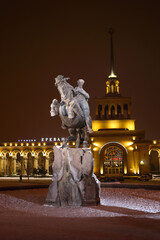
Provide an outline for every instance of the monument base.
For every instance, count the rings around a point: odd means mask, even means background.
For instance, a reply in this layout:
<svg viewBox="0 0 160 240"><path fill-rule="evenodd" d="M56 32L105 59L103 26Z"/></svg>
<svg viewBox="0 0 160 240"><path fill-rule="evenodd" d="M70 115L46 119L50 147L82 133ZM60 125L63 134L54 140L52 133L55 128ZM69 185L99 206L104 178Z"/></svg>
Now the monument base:
<svg viewBox="0 0 160 240"><path fill-rule="evenodd" d="M46 200L46 204L56 206L94 206L100 203L100 183L96 176L95 176L93 172L94 162L93 156L91 150L88 148L83 149L81 148L73 148L65 147L67 148L62 148L55 146L54 149L53 175L52 182L49 187L48 194Z"/></svg>

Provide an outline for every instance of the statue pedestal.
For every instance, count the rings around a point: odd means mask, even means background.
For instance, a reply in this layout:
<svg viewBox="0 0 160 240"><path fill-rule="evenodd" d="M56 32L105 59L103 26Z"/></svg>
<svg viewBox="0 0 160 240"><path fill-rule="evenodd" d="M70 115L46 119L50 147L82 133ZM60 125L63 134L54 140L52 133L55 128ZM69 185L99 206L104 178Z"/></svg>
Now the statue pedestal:
<svg viewBox="0 0 160 240"><path fill-rule="evenodd" d="M53 174L52 183L50 184L48 194L46 200L46 204L57 206L94 206L100 203L100 196L99 198L100 190L100 183L96 176L93 173L94 161L91 150L88 148L83 149L79 148L62 148L55 146L54 151Z"/></svg>

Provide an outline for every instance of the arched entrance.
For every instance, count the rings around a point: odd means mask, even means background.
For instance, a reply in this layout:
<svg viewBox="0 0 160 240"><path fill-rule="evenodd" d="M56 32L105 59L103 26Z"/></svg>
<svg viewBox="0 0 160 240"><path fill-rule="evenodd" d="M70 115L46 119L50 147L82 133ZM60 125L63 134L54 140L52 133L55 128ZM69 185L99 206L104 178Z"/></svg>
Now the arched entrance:
<svg viewBox="0 0 160 240"><path fill-rule="evenodd" d="M109 143L104 146L101 150L100 155L100 164L101 174L102 172L104 176L109 177L118 177L123 175L124 173L124 165L126 161L127 155L126 149L120 144L118 143L116 143L112 142L114 143Z"/></svg>
<svg viewBox="0 0 160 240"><path fill-rule="evenodd" d="M159 151L157 149L153 149L152 151L151 149L150 156L150 165L151 173L160 173L160 158Z"/></svg>

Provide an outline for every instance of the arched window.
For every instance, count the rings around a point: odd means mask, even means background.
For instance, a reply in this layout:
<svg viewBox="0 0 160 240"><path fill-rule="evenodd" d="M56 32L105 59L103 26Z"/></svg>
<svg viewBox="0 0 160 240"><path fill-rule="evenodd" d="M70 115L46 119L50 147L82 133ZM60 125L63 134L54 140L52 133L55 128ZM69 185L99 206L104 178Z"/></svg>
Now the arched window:
<svg viewBox="0 0 160 240"><path fill-rule="evenodd" d="M114 119L115 117L115 108L112 104L111 111L111 118Z"/></svg>
<svg viewBox="0 0 160 240"><path fill-rule="evenodd" d="M108 109L108 105L106 105L105 108L105 119L108 119L109 118Z"/></svg>
<svg viewBox="0 0 160 240"><path fill-rule="evenodd" d="M109 145L104 151L104 174L122 174L123 172L123 166L124 156L122 149L120 147L112 145Z"/></svg>
<svg viewBox="0 0 160 240"><path fill-rule="evenodd" d="M102 105L98 105L98 118L101 119L102 117Z"/></svg>
<svg viewBox="0 0 160 240"><path fill-rule="evenodd" d="M124 118L127 119L128 117L128 104L124 104Z"/></svg>
<svg viewBox="0 0 160 240"><path fill-rule="evenodd" d="M121 106L119 105L117 105L117 117L120 118L121 118Z"/></svg>
<svg viewBox="0 0 160 240"><path fill-rule="evenodd" d="M115 91L115 83L113 82L111 82L111 93L114 93Z"/></svg>
<svg viewBox="0 0 160 240"><path fill-rule="evenodd" d="M154 173L160 173L160 162L159 155L157 150L151 150L150 157L150 164L151 172Z"/></svg>

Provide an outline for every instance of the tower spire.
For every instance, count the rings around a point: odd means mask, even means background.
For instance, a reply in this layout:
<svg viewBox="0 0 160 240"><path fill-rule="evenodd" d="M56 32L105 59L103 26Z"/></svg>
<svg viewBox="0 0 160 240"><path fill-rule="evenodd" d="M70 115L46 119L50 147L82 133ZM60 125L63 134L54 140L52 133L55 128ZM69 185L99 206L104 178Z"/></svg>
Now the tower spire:
<svg viewBox="0 0 160 240"><path fill-rule="evenodd" d="M110 53L110 76L109 74L108 78L117 78L117 77L114 72L114 60L113 45L113 40L112 36L114 32L115 31L111 28L110 28L108 33L110 34L110 48L111 46Z"/></svg>
<svg viewBox="0 0 160 240"><path fill-rule="evenodd" d="M114 72L114 60L113 45L113 41L112 37L113 33L114 32L112 28L109 29L110 39L110 48L111 46L110 53L110 75L109 75L107 80L106 83L106 95L115 94L113 95L118 94L119 94L119 80L118 82L117 77Z"/></svg>

